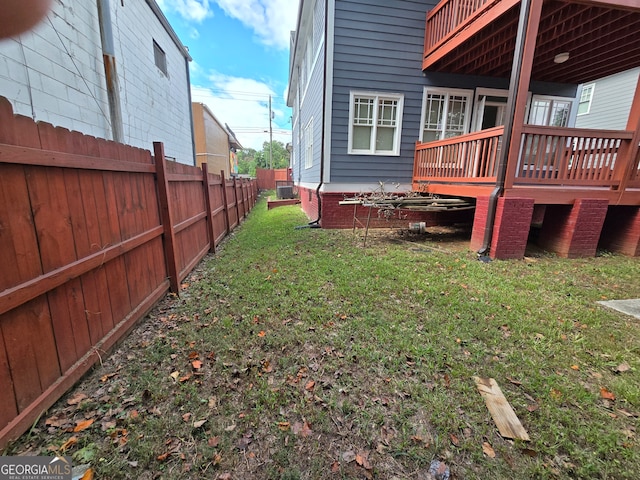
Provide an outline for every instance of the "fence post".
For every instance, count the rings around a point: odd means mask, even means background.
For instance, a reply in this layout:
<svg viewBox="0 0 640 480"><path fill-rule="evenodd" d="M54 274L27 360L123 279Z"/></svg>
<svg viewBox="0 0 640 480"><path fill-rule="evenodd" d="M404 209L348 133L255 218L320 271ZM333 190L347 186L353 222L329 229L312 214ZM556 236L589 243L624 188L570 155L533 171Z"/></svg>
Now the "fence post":
<svg viewBox="0 0 640 480"><path fill-rule="evenodd" d="M248 199L247 184L247 180L242 178L241 183L241 187L243 202L243 214L244 218L246 218L248 214L248 210L249 204Z"/></svg>
<svg viewBox="0 0 640 480"><path fill-rule="evenodd" d="M169 188L164 153L163 142L154 142L154 158L156 169L158 197L161 220L164 231L164 250L170 284L170 290L175 293L179 293L178 276L178 271L175 247L175 235L172 222L169 195Z"/></svg>
<svg viewBox="0 0 640 480"><path fill-rule="evenodd" d="M221 175L222 187L223 198L225 213L226 226L226 230L227 236L231 231L231 222L230 217L228 197L227 192L227 188L225 174L224 170L221 170L220 175Z"/></svg>
<svg viewBox="0 0 640 480"><path fill-rule="evenodd" d="M207 224L208 233L210 238L210 252L215 253L216 249L215 240L215 236L212 212L212 204L209 186L208 166L206 162L201 165L203 177L203 182L205 201Z"/></svg>
<svg viewBox="0 0 640 480"><path fill-rule="evenodd" d="M237 177L234 177L233 182L233 187L234 195L236 210L237 226L241 225L240 224L240 213L239 211L240 207L238 199L237 190Z"/></svg>

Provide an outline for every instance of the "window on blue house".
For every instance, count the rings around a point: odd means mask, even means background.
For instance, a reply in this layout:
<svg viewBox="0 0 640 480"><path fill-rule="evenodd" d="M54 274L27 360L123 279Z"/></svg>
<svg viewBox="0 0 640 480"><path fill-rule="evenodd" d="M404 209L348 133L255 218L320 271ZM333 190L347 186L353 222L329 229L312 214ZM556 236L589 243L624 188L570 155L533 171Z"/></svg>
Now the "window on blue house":
<svg viewBox="0 0 640 480"><path fill-rule="evenodd" d="M422 114L422 128L420 134L420 140L424 143L449 138L468 133L471 114L471 101L473 93L471 90L451 90L438 88L426 87L424 91Z"/></svg>
<svg viewBox="0 0 640 480"><path fill-rule="evenodd" d="M529 124L544 126L561 127L567 127L571 108L572 100L564 97L558 97L538 95L533 95L529 111L528 120Z"/></svg>
<svg viewBox="0 0 640 480"><path fill-rule="evenodd" d="M311 168L313 165L313 118L308 123L304 129L303 133L304 151L304 155L305 169Z"/></svg>
<svg viewBox="0 0 640 480"><path fill-rule="evenodd" d="M404 96L399 94L392 94L368 92L351 92L350 101L350 112L348 154L355 154L400 155L400 138Z"/></svg>

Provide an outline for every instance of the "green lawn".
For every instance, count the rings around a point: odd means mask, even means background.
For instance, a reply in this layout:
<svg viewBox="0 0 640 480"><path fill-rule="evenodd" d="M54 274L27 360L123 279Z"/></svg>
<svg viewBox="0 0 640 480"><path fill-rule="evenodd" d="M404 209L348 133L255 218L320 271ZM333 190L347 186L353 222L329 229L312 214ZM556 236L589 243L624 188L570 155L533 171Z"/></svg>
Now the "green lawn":
<svg viewBox="0 0 640 480"><path fill-rule="evenodd" d="M453 479L640 479L640 446L637 429L640 406L640 321L599 306L597 300L640 297L640 260L607 254L581 260L566 260L543 254L521 260L483 263L462 244L436 240L434 235L413 235L399 231L374 232L363 249L361 232L294 228L308 221L296 206L267 211L264 198L217 255L208 257L184 283L180 297L169 296L109 358L42 418L29 433L8 448L5 454L57 452L75 456L73 462L91 464L97 478L342 479L425 479L433 459L446 463ZM531 442L502 439L471 377L494 377L529 435ZM87 429L72 431L82 420L95 420Z"/></svg>

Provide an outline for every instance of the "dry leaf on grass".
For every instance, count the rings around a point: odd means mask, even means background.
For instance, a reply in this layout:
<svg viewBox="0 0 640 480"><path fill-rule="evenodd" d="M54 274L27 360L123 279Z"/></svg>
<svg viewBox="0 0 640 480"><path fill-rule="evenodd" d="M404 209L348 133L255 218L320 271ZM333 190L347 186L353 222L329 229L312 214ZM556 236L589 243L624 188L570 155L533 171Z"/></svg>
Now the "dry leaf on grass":
<svg viewBox="0 0 640 480"><path fill-rule="evenodd" d="M355 452L351 451L344 451L342 455L342 460L347 463L350 463L356 460L356 456Z"/></svg>
<svg viewBox="0 0 640 480"><path fill-rule="evenodd" d="M87 398L87 396L83 393L77 392L79 393L74 394L72 397L67 400L67 404L70 405L76 405L80 403L83 400Z"/></svg>
<svg viewBox="0 0 640 480"><path fill-rule="evenodd" d="M60 446L60 452L64 453L64 452L77 443L78 439L78 438L74 436L72 437L71 437L65 442Z"/></svg>
<svg viewBox="0 0 640 480"><path fill-rule="evenodd" d="M285 431L289 430L290 426L290 423L288 422L278 422L278 428L283 431Z"/></svg>
<svg viewBox="0 0 640 480"><path fill-rule="evenodd" d="M81 480L93 480L94 476L94 473L92 468L88 468L80 479Z"/></svg>
<svg viewBox="0 0 640 480"><path fill-rule="evenodd" d="M191 363L193 368L197 370L201 368L203 366L203 362L199 360L193 360Z"/></svg>
<svg viewBox="0 0 640 480"><path fill-rule="evenodd" d="M307 421L303 421L305 422L296 422L291 426L291 430L295 435L299 435L303 437L305 437L309 436L312 432L311 428Z"/></svg>
<svg viewBox="0 0 640 480"><path fill-rule="evenodd" d="M356 463L362 467L367 470L371 470L373 468L372 467L368 459L369 452L367 451L361 451L356 454L356 455L355 459Z"/></svg>
<svg viewBox="0 0 640 480"><path fill-rule="evenodd" d="M482 447L483 453L489 457L494 459L496 455L494 450L491 445L487 442L483 442Z"/></svg>
<svg viewBox="0 0 640 480"><path fill-rule="evenodd" d="M600 394L601 398L609 400L615 400L615 394L611 392L604 387L601 387L600 390Z"/></svg>
<svg viewBox="0 0 640 480"><path fill-rule="evenodd" d="M94 423L95 419L89 419L82 421L76 422L76 426L73 431L74 432L80 432L86 429Z"/></svg>
<svg viewBox="0 0 640 480"><path fill-rule="evenodd" d="M616 373L623 373L628 371L632 369L631 368L630 365L626 362L624 362L616 367L614 371Z"/></svg>

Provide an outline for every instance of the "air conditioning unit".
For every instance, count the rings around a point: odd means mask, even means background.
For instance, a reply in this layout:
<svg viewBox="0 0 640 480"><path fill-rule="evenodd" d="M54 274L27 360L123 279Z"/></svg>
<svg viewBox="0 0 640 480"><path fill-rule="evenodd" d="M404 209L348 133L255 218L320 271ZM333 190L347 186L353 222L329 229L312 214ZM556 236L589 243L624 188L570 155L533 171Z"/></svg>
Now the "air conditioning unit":
<svg viewBox="0 0 640 480"><path fill-rule="evenodd" d="M294 197L293 186L289 185L285 185L281 186L277 186L277 190L276 191L278 200L279 199L292 199L296 197Z"/></svg>

